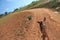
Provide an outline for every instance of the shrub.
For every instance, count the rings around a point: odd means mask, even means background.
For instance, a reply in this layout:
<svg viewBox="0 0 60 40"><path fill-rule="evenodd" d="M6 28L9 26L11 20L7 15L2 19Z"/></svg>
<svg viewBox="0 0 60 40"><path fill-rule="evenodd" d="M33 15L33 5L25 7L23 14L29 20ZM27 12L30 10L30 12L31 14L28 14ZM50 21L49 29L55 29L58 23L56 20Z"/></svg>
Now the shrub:
<svg viewBox="0 0 60 40"><path fill-rule="evenodd" d="M0 14L0 18L2 18L4 15L5 14Z"/></svg>
<svg viewBox="0 0 60 40"><path fill-rule="evenodd" d="M14 11L14 12L18 10L18 9L17 7Z"/></svg>
<svg viewBox="0 0 60 40"><path fill-rule="evenodd" d="M9 12L5 12L5 17L8 13Z"/></svg>

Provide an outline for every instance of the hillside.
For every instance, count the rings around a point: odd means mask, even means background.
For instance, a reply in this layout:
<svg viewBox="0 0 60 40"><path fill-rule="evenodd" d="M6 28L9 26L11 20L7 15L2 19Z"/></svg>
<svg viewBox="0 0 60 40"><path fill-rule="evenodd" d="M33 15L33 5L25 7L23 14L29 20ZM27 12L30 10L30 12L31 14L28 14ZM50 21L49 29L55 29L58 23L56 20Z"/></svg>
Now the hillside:
<svg viewBox="0 0 60 40"><path fill-rule="evenodd" d="M37 8L48 8L52 9L59 11L60 11L60 2L50 1L42 2L38 1L34 1L30 4L28 4L28 5L21 8L18 10L24 10ZM58 9L56 9L56 8L57 8Z"/></svg>
<svg viewBox="0 0 60 40"><path fill-rule="evenodd" d="M47 38L49 38L49 40L55 40L60 40L60 2L49 1L43 2L38 1L34 1L30 4L29 4L26 6L16 9L12 12L7 15L4 15L4 17L2 13L1 17L2 15L3 17L0 18L0 40L43 40L43 38L44 37L47 36L46 38L46 40L48 40ZM42 35L40 27L41 25L38 24L38 21L43 21L43 26L44 27L46 28L44 29L43 30L47 33L43 33L47 35L43 35L43 37L42 38ZM46 18L44 22L43 20L45 19L43 18Z"/></svg>
<svg viewBox="0 0 60 40"><path fill-rule="evenodd" d="M43 8L40 8L36 9L26 10L19 12L21 11L15 12L12 14L10 14L0 20L0 40L42 40L41 36L41 32L39 24L38 25L37 21L40 21L44 19L45 16L46 18L46 22L45 20L44 24L46 28L46 32L49 38L49 40L60 40L60 16L59 12L50 10L51 9ZM27 17L32 17L30 19Z"/></svg>

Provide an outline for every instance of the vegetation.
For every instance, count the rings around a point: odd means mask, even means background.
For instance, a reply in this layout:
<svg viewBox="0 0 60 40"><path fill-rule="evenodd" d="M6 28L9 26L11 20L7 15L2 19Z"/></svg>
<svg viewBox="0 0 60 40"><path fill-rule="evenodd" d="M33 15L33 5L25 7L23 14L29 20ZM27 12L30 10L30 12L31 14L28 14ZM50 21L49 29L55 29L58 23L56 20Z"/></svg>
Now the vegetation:
<svg viewBox="0 0 60 40"><path fill-rule="evenodd" d="M0 18L1 18L5 15L2 14L0 14Z"/></svg>
<svg viewBox="0 0 60 40"><path fill-rule="evenodd" d="M1 18L9 14L8 12L3 13L5 14L0 14L0 18Z"/></svg>
<svg viewBox="0 0 60 40"><path fill-rule="evenodd" d="M19 11L29 9L40 8L48 8L56 10L58 10L59 12L60 8L57 9L55 8L60 7L60 2L56 0L52 0L48 2L41 2L45 0L40 1L42 0L37 0L39 1L34 1L30 4L26 6L22 7L19 9L17 10L21 10Z"/></svg>
<svg viewBox="0 0 60 40"><path fill-rule="evenodd" d="M26 6L20 8L19 10L31 9L31 7L32 7L38 4L39 1L33 1L32 3Z"/></svg>
<svg viewBox="0 0 60 40"><path fill-rule="evenodd" d="M14 11L14 12L20 9L16 8Z"/></svg>
<svg viewBox="0 0 60 40"><path fill-rule="evenodd" d="M9 14L7 13L9 12L5 12L5 15Z"/></svg>

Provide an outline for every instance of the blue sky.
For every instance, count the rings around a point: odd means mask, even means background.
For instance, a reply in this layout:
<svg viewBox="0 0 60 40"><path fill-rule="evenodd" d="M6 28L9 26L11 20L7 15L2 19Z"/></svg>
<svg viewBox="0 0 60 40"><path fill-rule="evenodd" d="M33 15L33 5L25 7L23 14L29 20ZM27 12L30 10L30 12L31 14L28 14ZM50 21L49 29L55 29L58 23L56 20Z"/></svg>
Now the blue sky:
<svg viewBox="0 0 60 40"><path fill-rule="evenodd" d="M26 5L32 2L33 1L35 0L0 0L0 14L5 12L9 12L14 10L15 9Z"/></svg>

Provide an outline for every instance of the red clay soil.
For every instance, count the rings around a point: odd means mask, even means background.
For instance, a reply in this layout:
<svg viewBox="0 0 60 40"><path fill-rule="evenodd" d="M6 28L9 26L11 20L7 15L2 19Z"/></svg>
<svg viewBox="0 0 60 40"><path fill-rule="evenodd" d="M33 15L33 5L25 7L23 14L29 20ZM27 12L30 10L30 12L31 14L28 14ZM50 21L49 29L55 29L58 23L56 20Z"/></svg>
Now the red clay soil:
<svg viewBox="0 0 60 40"><path fill-rule="evenodd" d="M58 12L55 12L49 9L46 9L47 8L31 9L31 10L25 10L25 11L21 11L21 12L15 12L16 13L10 14L10 16L9 15L5 17L4 19L1 20L3 22L0 23L0 40L42 40L41 35L42 35L39 24L37 22L43 20L45 16L46 17L46 21L44 22L44 24L46 28L46 32L49 38L49 40L60 40L60 14ZM31 16L31 20L28 20L28 17ZM8 16L9 16L9 17ZM7 18L8 17L8 18Z"/></svg>

